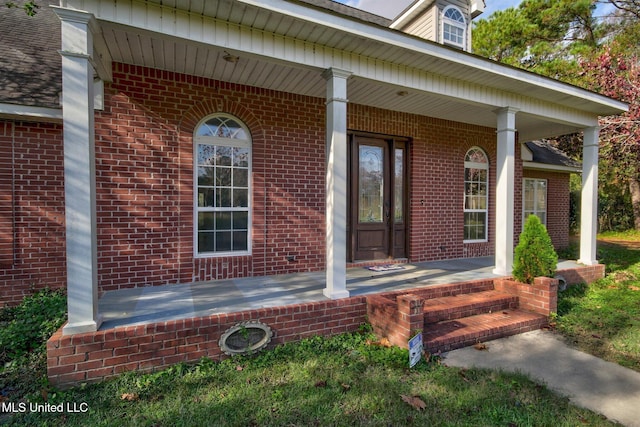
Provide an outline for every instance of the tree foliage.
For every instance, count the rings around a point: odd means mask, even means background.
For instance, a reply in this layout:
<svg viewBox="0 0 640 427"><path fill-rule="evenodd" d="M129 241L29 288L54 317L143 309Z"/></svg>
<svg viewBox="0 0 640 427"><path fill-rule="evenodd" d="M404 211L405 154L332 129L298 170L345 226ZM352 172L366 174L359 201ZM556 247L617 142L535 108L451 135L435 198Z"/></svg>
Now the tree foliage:
<svg viewBox="0 0 640 427"><path fill-rule="evenodd" d="M527 219L520 237L519 243L515 249L513 268L513 275L515 279L521 282L531 284L534 282L535 277L553 277L557 266L558 256L554 249L550 238L545 227L536 215L530 215Z"/></svg>
<svg viewBox="0 0 640 427"><path fill-rule="evenodd" d="M525 0L517 7L495 13L485 20L478 21L473 33L473 46L475 53L515 66L564 81L628 103L630 112L617 116L601 118L600 183L601 203L608 203L600 209L619 218L609 217L601 226L610 227L633 226L640 231L640 75L639 70L640 42L640 0ZM566 152L579 159L582 152L582 135L567 135L552 141ZM596 6L603 3L610 5L608 16L596 16ZM632 221L624 221L626 211L631 213ZM629 209L620 209L620 203L626 203Z"/></svg>
<svg viewBox="0 0 640 427"><path fill-rule="evenodd" d="M477 21L472 40L475 53L504 63L556 78L571 82L577 74L579 53L591 49L597 44L598 28L595 24L592 14L595 7L595 0L525 0L516 8L510 8L494 13L489 19Z"/></svg>
<svg viewBox="0 0 640 427"><path fill-rule="evenodd" d="M601 146L600 155L602 159L602 177L603 185L610 187L614 185L619 189L629 192L634 220L633 227L640 231L640 64L637 56L625 56L620 53L615 53L611 46L607 46L598 56L589 61L584 61L582 65L586 82L589 88L610 97L629 103L629 112L619 115L600 118L601 134ZM615 191L614 187L609 191Z"/></svg>
<svg viewBox="0 0 640 427"><path fill-rule="evenodd" d="M20 8L24 10L26 14L30 16L34 16L37 12L37 10L40 6L36 2L35 0L29 0L19 4L13 1L5 1L5 6L9 8Z"/></svg>
<svg viewBox="0 0 640 427"><path fill-rule="evenodd" d="M607 2L612 5L624 14L627 14L633 16L638 19L640 19L640 0L608 0Z"/></svg>

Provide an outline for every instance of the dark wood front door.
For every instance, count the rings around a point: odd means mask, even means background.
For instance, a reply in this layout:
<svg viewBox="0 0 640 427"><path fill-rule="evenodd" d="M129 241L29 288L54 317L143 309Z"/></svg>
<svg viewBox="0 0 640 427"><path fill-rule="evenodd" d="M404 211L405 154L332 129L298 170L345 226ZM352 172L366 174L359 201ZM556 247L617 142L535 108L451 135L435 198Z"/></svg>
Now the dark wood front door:
<svg viewBox="0 0 640 427"><path fill-rule="evenodd" d="M350 255L351 261L366 260L374 260L406 257L407 205L407 141L391 138L357 135L350 135L350 146L349 231Z"/></svg>

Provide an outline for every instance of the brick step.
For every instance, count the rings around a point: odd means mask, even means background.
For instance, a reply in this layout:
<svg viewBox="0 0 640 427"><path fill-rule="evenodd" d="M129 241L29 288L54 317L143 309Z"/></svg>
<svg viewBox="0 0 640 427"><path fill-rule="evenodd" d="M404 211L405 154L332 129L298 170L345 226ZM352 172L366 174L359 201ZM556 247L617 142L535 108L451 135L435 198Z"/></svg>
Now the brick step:
<svg viewBox="0 0 640 427"><path fill-rule="evenodd" d="M437 298L428 299L424 301L424 314L425 330L429 330L429 324L471 316L486 313L518 308L518 297L493 290L489 291L475 292Z"/></svg>
<svg viewBox="0 0 640 427"><path fill-rule="evenodd" d="M444 321L429 325L423 334L424 349L432 353L443 351L447 351L491 340L522 333L538 329L548 324L548 317L518 309L508 309L496 312L476 315L458 319Z"/></svg>

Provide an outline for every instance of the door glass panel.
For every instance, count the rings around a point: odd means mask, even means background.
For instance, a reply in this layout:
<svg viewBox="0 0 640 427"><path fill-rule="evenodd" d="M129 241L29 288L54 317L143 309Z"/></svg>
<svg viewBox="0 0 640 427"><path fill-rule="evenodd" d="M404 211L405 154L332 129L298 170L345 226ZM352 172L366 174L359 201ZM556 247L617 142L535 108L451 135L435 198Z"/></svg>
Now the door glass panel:
<svg viewBox="0 0 640 427"><path fill-rule="evenodd" d="M403 201L404 189L404 184L403 180L404 174L404 149L395 149L395 169L394 186L395 184L394 193L394 210L395 212L394 217L396 223L402 223L404 218L404 205Z"/></svg>
<svg viewBox="0 0 640 427"><path fill-rule="evenodd" d="M361 145L359 149L359 177L358 181L359 213L359 222L364 223L379 223L383 222L384 194L384 167L383 163L384 155L384 149L381 147Z"/></svg>

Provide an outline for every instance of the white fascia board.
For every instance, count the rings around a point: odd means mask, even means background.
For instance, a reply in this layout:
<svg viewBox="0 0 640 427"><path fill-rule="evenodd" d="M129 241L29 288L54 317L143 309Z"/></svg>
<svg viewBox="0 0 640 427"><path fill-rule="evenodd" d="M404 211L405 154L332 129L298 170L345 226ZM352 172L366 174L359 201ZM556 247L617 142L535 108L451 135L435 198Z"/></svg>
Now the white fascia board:
<svg viewBox="0 0 640 427"><path fill-rule="evenodd" d="M627 104L606 97L601 95L471 54L437 44L402 32L297 3L283 0L234 0L237 2L271 14L289 17L299 21L313 23L337 34L349 34L359 38L378 42L387 46L391 49L403 49L416 54L440 59L467 68L471 72L488 73L505 79L560 93L566 97L572 97L592 105L590 107L572 108L581 118L577 121L570 120L581 125L592 119L597 120L596 114L615 114L629 110ZM180 37L207 43L205 35L196 36L178 31L175 27L188 28L195 22L202 24L201 18L190 22L188 6L180 8L184 13L172 13L176 9L159 3L139 3L133 0L119 0L117 10L112 3L105 0L90 2L82 0L67 0L67 7L77 6L95 13L98 19L161 33L171 37ZM504 92L507 96L497 96L491 101L484 98L478 102L496 107L509 106L514 99L513 93ZM295 62L312 66L348 68L347 64L314 62L305 64L304 56L301 60L296 57ZM162 10L170 11L169 19L162 19ZM543 98L535 98L540 104L549 105ZM544 108L543 117L550 117L548 109ZM268 52L257 52L255 48L253 53L270 56ZM253 39L243 40L251 46ZM239 51L244 51L243 46L238 46ZM159 16L150 17L158 12ZM242 33L245 37L252 34ZM400 68L405 65L396 63ZM487 88L480 88L482 93ZM349 69L357 74L357 70ZM368 58L375 62L379 60Z"/></svg>
<svg viewBox="0 0 640 427"><path fill-rule="evenodd" d="M389 27L392 29L399 29L403 27L434 2L436 0L418 0L412 4L409 8L405 9L400 15L396 17Z"/></svg>
<svg viewBox="0 0 640 427"><path fill-rule="evenodd" d="M62 123L62 109L21 105L13 104L0 103L0 117L13 119L14 120L34 121L51 122L58 122Z"/></svg>
<svg viewBox="0 0 640 427"><path fill-rule="evenodd" d="M574 173L578 173L578 174L582 172L581 168L570 167L568 166L553 165L534 162L523 162L523 169L530 170L536 170L553 172Z"/></svg>
<svg viewBox="0 0 640 427"><path fill-rule="evenodd" d="M476 55L447 48L401 32L370 24L360 22L298 4L280 0L236 0L241 3L268 10L275 14L283 14L298 19L310 22L342 32L347 32L365 38L435 57L503 77L534 85L599 104L622 113L628 111L627 104L581 88L546 77L505 65Z"/></svg>
<svg viewBox="0 0 640 427"><path fill-rule="evenodd" d="M521 160L525 161L526 162L531 162L533 159L533 154L532 152L525 143L521 143Z"/></svg>

